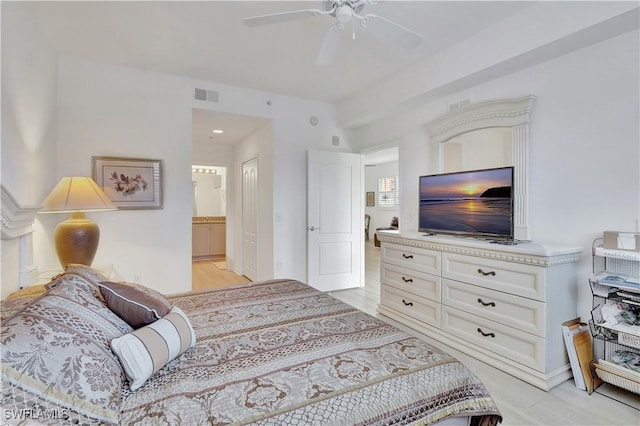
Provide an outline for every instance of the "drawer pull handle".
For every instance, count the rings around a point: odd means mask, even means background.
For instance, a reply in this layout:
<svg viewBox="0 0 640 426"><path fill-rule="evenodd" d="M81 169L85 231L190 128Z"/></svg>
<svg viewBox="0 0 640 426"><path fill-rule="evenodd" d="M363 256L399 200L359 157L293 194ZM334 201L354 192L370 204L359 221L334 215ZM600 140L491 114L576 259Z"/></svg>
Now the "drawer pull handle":
<svg viewBox="0 0 640 426"><path fill-rule="evenodd" d="M497 305L493 302L485 302L480 298L478 298L477 301L484 306L490 306L494 307Z"/></svg>
<svg viewBox="0 0 640 426"><path fill-rule="evenodd" d="M413 259L413 255L408 255L403 253L403 255L402 253L403 258L408 259Z"/></svg>
<svg viewBox="0 0 640 426"><path fill-rule="evenodd" d="M413 279L411 278L407 278L403 276L402 279L405 283L412 283L413 281Z"/></svg>
<svg viewBox="0 0 640 426"><path fill-rule="evenodd" d="M485 276L494 276L496 275L495 271L484 272L482 269L478 269L477 272Z"/></svg>
<svg viewBox="0 0 640 426"><path fill-rule="evenodd" d="M408 302L403 299L402 298L402 302L407 306L413 306L413 302Z"/></svg>
<svg viewBox="0 0 640 426"><path fill-rule="evenodd" d="M488 333L484 333L481 329L482 328L477 328L477 332L478 332L484 336L486 337L489 336L493 338L495 338L495 334L492 332Z"/></svg>

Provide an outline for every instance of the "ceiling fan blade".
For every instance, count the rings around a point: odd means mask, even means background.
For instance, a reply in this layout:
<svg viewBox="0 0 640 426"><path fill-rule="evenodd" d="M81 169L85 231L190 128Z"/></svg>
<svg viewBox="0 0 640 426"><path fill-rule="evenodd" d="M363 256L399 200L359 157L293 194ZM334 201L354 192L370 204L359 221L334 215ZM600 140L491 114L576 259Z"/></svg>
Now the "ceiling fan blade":
<svg viewBox="0 0 640 426"><path fill-rule="evenodd" d="M387 19L374 14L368 14L361 18L361 25L368 29L372 29L371 32L383 37L392 39L402 46L408 49L413 48L420 44L424 38L422 35L396 23ZM360 18L359 16L355 15L355 17Z"/></svg>
<svg viewBox="0 0 640 426"><path fill-rule="evenodd" d="M320 49L316 58L316 65L329 65L332 61L338 47L344 27L342 24L336 24L331 26L327 32L321 45Z"/></svg>
<svg viewBox="0 0 640 426"><path fill-rule="evenodd" d="M319 15L327 14L329 13L316 9L310 9L306 10L301 10L291 11L273 14L262 15L243 19L244 24L248 26L253 27L272 24L294 20L312 17Z"/></svg>

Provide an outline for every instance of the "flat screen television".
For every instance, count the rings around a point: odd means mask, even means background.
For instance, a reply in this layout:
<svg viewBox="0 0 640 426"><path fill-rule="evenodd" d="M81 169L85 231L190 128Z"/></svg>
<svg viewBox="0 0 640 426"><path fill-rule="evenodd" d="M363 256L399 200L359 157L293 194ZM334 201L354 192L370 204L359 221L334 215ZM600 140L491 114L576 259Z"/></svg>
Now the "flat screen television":
<svg viewBox="0 0 640 426"><path fill-rule="evenodd" d="M514 176L513 167L496 168L421 176L419 180L419 231L434 234L442 233L481 237L479 238L513 240L513 196Z"/></svg>

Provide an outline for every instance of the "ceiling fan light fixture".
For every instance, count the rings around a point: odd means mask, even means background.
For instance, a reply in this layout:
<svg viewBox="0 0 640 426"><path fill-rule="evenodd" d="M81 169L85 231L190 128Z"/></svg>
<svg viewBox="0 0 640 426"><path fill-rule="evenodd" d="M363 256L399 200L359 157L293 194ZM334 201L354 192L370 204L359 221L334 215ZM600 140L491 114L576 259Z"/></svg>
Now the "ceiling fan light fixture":
<svg viewBox="0 0 640 426"><path fill-rule="evenodd" d="M340 41L342 32L348 22L359 21L364 29L371 20L377 23L372 27L380 27L379 31L385 31L384 37L392 38L402 46L406 48L416 47L423 39L422 35L380 16L368 13L364 15L360 13L366 5L376 5L378 0L322 0L320 9L310 9L296 10L246 18L242 21L248 26L253 27L324 15L334 17L336 22L327 30L316 59L316 65L327 65L331 63ZM355 39L355 23L354 25L351 38Z"/></svg>
<svg viewBox="0 0 640 426"><path fill-rule="evenodd" d="M338 22L343 24L347 23L352 19L353 13L353 9L348 5L340 5L336 10L335 16L338 21Z"/></svg>

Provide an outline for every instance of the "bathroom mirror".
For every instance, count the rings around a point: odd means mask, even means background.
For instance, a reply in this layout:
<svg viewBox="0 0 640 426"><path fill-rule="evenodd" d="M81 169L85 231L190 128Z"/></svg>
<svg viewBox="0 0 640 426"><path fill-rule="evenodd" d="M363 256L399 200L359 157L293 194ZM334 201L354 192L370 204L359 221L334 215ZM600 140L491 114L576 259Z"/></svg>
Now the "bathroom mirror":
<svg viewBox="0 0 640 426"><path fill-rule="evenodd" d="M192 217L195 217L226 216L226 167L194 165L192 169L193 209Z"/></svg>

